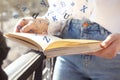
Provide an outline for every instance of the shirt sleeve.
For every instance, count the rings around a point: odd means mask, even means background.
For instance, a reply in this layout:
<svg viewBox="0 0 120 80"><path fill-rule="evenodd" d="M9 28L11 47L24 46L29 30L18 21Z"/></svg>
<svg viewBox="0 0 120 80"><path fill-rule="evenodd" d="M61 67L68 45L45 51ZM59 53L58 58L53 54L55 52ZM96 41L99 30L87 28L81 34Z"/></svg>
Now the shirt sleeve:
<svg viewBox="0 0 120 80"><path fill-rule="evenodd" d="M85 18L83 17L88 18L92 15L91 14L93 9L93 0L48 0L49 6L48 12L46 13L44 17L48 19L49 21L49 22L48 32L50 32L50 34L55 35L59 35L59 34L63 28L67 20L71 18L76 19L74 18L80 19Z"/></svg>

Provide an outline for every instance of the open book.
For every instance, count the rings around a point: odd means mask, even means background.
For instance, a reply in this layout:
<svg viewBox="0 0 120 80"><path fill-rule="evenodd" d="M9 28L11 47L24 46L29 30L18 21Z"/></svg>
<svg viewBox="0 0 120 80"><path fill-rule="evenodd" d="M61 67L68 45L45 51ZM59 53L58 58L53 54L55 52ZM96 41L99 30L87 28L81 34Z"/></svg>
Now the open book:
<svg viewBox="0 0 120 80"><path fill-rule="evenodd" d="M37 34L23 33L8 33L4 35L6 36L4 37L6 37L14 41L15 42L17 42L26 46L32 49L38 50L43 52L45 56L50 57L60 56L65 55L80 54L84 54L90 52L94 52L99 50L102 49L100 46L101 41L94 40L90 40L76 39L63 39L50 35L41 35Z"/></svg>

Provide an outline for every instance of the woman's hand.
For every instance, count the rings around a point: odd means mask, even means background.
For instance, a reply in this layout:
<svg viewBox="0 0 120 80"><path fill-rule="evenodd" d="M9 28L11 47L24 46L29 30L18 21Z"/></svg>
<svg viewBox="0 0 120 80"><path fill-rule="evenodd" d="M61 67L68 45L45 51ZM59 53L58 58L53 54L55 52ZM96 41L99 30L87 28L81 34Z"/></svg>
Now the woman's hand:
<svg viewBox="0 0 120 80"><path fill-rule="evenodd" d="M47 33L48 28L48 24L47 20L40 18L34 19L31 17L27 17L29 18L24 18L19 21L16 25L14 31L14 32L18 32L31 33L43 34L47 34L48 32Z"/></svg>
<svg viewBox="0 0 120 80"><path fill-rule="evenodd" d="M117 34L112 34L107 37L101 44L101 45L103 49L94 53L91 54L94 55L105 58L112 58L116 56L117 52L119 52L120 50L120 33L115 33Z"/></svg>

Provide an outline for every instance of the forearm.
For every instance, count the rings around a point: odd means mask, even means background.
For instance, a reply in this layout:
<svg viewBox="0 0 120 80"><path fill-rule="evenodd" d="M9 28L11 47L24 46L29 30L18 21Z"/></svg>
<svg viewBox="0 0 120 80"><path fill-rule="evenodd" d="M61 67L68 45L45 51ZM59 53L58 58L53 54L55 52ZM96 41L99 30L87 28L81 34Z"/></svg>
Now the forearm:
<svg viewBox="0 0 120 80"><path fill-rule="evenodd" d="M57 19L57 21L55 21L51 18L48 16L46 15L48 14L45 15L39 18L43 18L47 23L48 21L48 31L47 29L48 33L48 34L53 35L60 35L62 31L62 28L63 30L65 23L66 25L66 21L69 19L64 20L66 19L62 20L58 19L60 20Z"/></svg>

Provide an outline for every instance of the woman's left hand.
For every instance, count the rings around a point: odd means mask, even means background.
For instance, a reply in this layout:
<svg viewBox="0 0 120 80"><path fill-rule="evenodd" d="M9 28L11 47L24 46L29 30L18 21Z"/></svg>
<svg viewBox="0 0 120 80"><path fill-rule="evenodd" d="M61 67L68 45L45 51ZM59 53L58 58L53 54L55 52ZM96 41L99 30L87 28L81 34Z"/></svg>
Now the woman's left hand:
<svg viewBox="0 0 120 80"><path fill-rule="evenodd" d="M107 37L101 44L101 45L103 49L99 51L92 53L92 55L94 55L105 58L110 58L110 59L116 56L117 52L119 52L120 50L120 33L115 33L117 34L112 34Z"/></svg>

